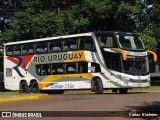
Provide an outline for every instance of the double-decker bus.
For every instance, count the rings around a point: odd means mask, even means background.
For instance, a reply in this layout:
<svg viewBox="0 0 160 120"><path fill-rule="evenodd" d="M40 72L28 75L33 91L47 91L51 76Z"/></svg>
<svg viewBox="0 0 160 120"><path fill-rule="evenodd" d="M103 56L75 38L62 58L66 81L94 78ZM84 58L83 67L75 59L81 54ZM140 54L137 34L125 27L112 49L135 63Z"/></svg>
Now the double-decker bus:
<svg viewBox="0 0 160 120"><path fill-rule="evenodd" d="M73 89L89 89L97 94L103 93L104 89L111 89L115 91L119 90L120 93L127 93L129 88L142 87L150 87L150 78L148 60L148 53L153 55L154 61L156 61L157 57L155 53L146 49L142 41L138 35L133 33L123 32L118 32L104 31L102 32L92 32L80 34L46 38L31 40L15 42L8 43L4 44L4 80L5 88L11 90L18 90L21 92L37 92L41 90L52 90L56 93L62 93L66 90Z"/></svg>

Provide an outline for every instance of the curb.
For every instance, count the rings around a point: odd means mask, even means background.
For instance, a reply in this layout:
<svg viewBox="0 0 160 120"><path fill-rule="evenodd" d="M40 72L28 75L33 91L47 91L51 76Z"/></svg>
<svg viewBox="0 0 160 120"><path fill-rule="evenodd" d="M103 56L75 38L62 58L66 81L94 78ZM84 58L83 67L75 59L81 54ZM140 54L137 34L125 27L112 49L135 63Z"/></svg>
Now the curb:
<svg viewBox="0 0 160 120"><path fill-rule="evenodd" d="M152 93L156 93L160 92L160 91L138 91L139 92L143 92ZM136 92L136 91L132 91L135 92Z"/></svg>
<svg viewBox="0 0 160 120"><path fill-rule="evenodd" d="M72 92L68 91L65 91L64 95L65 94L96 94L93 92L82 92L84 91L79 92L78 90L78 92L74 91L76 92L70 91ZM130 93L160 93L159 89L158 91L128 91L127 94ZM104 93L110 93L108 94L113 93L116 94L114 93L121 94L119 92L115 92L109 91L105 90L107 91L104 91Z"/></svg>
<svg viewBox="0 0 160 120"><path fill-rule="evenodd" d="M160 91L129 91L127 92L127 95L128 93L160 93ZM104 93L114 93L114 92L104 92ZM118 91L117 93L119 93ZM116 92L115 93L116 93Z"/></svg>
<svg viewBox="0 0 160 120"><path fill-rule="evenodd" d="M18 97L12 98L8 98L0 99L0 103L3 102L8 102L14 101L18 101L22 100L20 101L25 100L30 100L43 98L48 96L48 94L44 94L42 95L32 96Z"/></svg>

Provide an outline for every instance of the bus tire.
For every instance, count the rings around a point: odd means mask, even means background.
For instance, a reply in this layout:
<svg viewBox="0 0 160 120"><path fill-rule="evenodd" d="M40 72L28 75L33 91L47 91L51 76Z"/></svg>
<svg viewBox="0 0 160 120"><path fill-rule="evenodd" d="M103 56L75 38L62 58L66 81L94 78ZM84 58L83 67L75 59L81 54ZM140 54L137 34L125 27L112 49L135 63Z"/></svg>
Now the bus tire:
<svg viewBox="0 0 160 120"><path fill-rule="evenodd" d="M95 92L94 85L94 80L91 80L91 92Z"/></svg>
<svg viewBox="0 0 160 120"><path fill-rule="evenodd" d="M39 93L40 92L39 89L38 82L37 81L33 81L31 85L31 92L35 93Z"/></svg>
<svg viewBox="0 0 160 120"><path fill-rule="evenodd" d="M20 81L20 93L29 93L29 87L26 81L22 81L21 83Z"/></svg>
<svg viewBox="0 0 160 120"><path fill-rule="evenodd" d="M128 88L120 88L119 90L120 94L127 94L128 90Z"/></svg>
<svg viewBox="0 0 160 120"><path fill-rule="evenodd" d="M101 79L100 78L96 78L94 81L94 90L96 94L102 94L103 92L103 84Z"/></svg>

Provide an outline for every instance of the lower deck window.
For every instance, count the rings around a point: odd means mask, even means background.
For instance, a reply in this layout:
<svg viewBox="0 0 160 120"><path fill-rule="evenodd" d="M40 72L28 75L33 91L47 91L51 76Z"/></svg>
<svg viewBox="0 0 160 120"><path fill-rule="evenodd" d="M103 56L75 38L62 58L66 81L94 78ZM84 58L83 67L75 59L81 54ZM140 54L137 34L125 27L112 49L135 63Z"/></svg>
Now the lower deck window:
<svg viewBox="0 0 160 120"><path fill-rule="evenodd" d="M79 62L75 63L63 63L47 64L42 64L36 65L36 73L39 75L51 75L66 74L71 74L84 73L88 73L88 63L86 62Z"/></svg>

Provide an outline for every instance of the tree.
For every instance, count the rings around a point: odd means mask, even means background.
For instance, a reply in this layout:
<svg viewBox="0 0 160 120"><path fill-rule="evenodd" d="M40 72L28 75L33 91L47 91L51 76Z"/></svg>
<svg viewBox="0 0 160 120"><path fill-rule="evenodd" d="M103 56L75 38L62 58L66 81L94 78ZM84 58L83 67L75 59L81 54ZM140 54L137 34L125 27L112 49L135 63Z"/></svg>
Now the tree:
<svg viewBox="0 0 160 120"><path fill-rule="evenodd" d="M10 6L15 9L14 13L9 12L9 16L6 23L8 27L3 27L3 31L0 34L0 41L15 41L38 38L70 34L94 31L106 30L111 31L120 31L139 32L143 39L144 37L149 49L155 47L151 43L155 37L159 37L158 33L159 31L159 19L160 19L158 15L160 10L159 5L156 1L152 1L145 3L138 0L123 0L119 1L115 0L58 0L60 1L54 0L45 0L47 1L41 0L13 0ZM148 4L153 4L153 9L147 9Z"/></svg>
<svg viewBox="0 0 160 120"><path fill-rule="evenodd" d="M145 43L145 44L148 50L149 49L155 50L159 48L157 45L158 44L160 44L160 36L159 32L160 30L160 26L159 22L160 20L160 16L156 16L160 14L160 3L159 5L158 1L150 0L151 1L146 1L148 2L144 5L147 7L143 9L145 14L145 15L141 18L145 20L142 21L145 21L145 24L142 24L140 30L139 28L138 32L142 33L140 34ZM151 7L148 7L149 6Z"/></svg>

